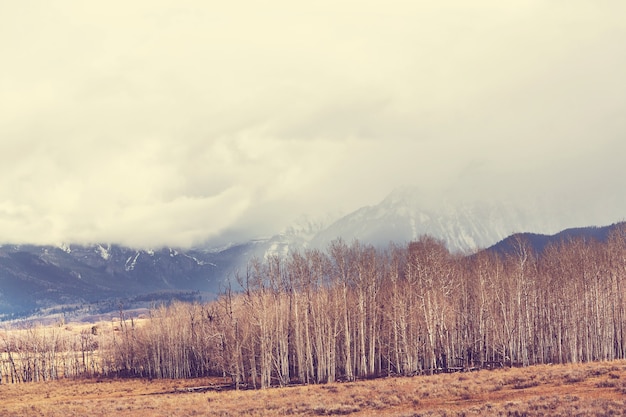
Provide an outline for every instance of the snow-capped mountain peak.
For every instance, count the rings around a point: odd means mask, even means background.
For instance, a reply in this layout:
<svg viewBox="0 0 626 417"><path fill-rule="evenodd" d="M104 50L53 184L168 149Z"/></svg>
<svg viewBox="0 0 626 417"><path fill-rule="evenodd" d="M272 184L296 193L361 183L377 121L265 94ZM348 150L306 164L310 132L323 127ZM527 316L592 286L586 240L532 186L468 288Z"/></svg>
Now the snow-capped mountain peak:
<svg viewBox="0 0 626 417"><path fill-rule="evenodd" d="M546 203L538 203L519 205L508 202L501 202L469 200L454 200L442 195L436 195L413 187L404 187L395 190L377 205L363 207L340 219L316 235L310 246L323 248L332 240L340 237L347 241L356 240L378 246L386 246L389 242L404 243L417 239L423 235L430 235L444 241L452 252L471 252L477 249L489 246L513 233L521 231L534 231L546 233L553 233L572 224L563 216L553 216L548 214L556 211Z"/></svg>

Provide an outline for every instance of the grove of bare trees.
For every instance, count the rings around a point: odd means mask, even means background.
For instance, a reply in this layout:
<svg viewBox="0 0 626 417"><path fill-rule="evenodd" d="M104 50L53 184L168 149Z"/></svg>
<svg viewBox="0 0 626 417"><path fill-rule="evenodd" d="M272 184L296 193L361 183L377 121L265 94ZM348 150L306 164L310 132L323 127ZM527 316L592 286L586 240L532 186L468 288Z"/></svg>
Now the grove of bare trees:
<svg viewBox="0 0 626 417"><path fill-rule="evenodd" d="M538 255L521 236L506 255L484 250L468 257L450 253L442 242L427 236L404 246L390 244L384 251L356 242L349 244L337 239L326 251L310 250L292 253L285 258L252 259L247 269L236 275L233 285L238 291L227 288L217 300L204 304L179 303L152 309L148 318L139 323L120 316L119 327L105 337L104 332L82 334L73 340L62 339L56 331L33 328L18 335L0 334L0 374L3 382L35 381L60 377L105 375L156 378L185 378L212 375L228 375L236 387L264 388L295 383L320 383L394 375L409 375L489 367L613 360L626 358L626 301L624 291L626 276L626 227L616 227L606 242L577 238L549 246Z"/></svg>

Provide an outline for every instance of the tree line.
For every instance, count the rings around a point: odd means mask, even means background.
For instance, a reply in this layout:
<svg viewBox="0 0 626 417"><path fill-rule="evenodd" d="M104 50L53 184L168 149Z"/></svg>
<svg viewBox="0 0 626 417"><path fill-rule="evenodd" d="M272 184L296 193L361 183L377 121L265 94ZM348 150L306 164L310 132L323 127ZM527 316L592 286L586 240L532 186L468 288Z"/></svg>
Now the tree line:
<svg viewBox="0 0 626 417"><path fill-rule="evenodd" d="M263 388L294 383L319 383L394 375L430 374L443 371L502 366L526 366L536 364L581 362L623 359L626 355L624 280L626 276L626 227L617 227L605 241L577 238L550 245L538 255L523 237L518 237L508 254L484 251L466 257L450 253L442 242L427 236L405 245L390 244L385 250L356 242L333 241L325 251L309 250L249 261L247 269L235 275L237 292L229 287L211 303L177 303L152 309L147 320L139 322L125 318L122 311L117 329L106 334L80 335L86 341L67 348L55 346L54 353L87 351L63 369L62 376L103 375L155 378L186 378L213 375L228 375L236 387ZM16 350L16 341L4 338L4 381L16 373L25 382L24 372L7 360L7 354L33 351L25 348ZM54 363L56 358L48 356L44 363Z"/></svg>

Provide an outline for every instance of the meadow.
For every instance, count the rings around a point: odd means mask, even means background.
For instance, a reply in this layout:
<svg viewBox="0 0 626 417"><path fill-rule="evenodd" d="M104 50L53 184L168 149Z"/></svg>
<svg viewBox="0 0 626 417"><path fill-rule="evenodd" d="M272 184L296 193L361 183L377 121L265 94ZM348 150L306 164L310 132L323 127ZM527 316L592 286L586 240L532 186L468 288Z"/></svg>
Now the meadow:
<svg viewBox="0 0 626 417"><path fill-rule="evenodd" d="M285 416L347 415L356 416L555 416L605 416L626 415L626 360L606 362L560 365L541 365L522 368L509 368L471 372L408 377L393 377L314 385L305 385L259 390L233 390L228 388L228 380L217 378L205 378L176 380L120 379L64 379L35 383L0 385L0 416L57 416L61 417L84 416L239 416Z"/></svg>

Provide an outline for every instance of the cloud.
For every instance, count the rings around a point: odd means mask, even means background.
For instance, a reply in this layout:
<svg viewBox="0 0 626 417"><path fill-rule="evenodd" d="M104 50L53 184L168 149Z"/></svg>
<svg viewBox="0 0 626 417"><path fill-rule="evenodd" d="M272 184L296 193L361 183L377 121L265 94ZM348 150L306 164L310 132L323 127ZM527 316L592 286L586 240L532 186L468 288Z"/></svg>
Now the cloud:
<svg viewBox="0 0 626 417"><path fill-rule="evenodd" d="M571 196L572 206L604 198L625 185L618 168L623 149L626 57L624 14L626 7L623 2L472 2L451 0L442 2L322 1L295 4L287 1L255 2L153 1L90 3L70 1L5 3L0 8L0 37L11 40L0 45L4 66L0 76L0 242L112 241L135 245L189 245L235 232L242 238L277 232L304 213L346 212L380 200L393 189L404 184L488 198L501 194L546 194L558 189ZM614 201L602 220L626 207Z"/></svg>

